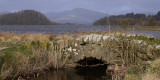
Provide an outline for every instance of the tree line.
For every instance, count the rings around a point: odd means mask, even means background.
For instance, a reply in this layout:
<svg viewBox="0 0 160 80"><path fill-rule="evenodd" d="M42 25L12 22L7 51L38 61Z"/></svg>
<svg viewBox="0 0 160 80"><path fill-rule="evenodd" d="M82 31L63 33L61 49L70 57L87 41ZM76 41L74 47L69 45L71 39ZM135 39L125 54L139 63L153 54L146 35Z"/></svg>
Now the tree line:
<svg viewBox="0 0 160 80"><path fill-rule="evenodd" d="M16 13L11 13L0 15L0 25L46 25L55 24L55 23L50 21L45 15L37 11L31 10L22 10L24 11L14 12Z"/></svg>
<svg viewBox="0 0 160 80"><path fill-rule="evenodd" d="M124 15L113 15L109 17L108 18L110 22L111 25L127 26L160 26L160 10L158 13L154 15L150 15L146 16L145 14L140 14L138 13L136 14L132 12L133 13L128 13ZM102 18L94 22L93 25L106 25L107 23L107 17L103 17L105 18Z"/></svg>

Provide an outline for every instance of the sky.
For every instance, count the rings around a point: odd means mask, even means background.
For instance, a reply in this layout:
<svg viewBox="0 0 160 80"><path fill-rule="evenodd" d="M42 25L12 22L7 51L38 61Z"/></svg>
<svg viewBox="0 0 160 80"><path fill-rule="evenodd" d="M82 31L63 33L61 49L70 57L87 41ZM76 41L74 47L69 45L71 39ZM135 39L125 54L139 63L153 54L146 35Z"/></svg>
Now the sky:
<svg viewBox="0 0 160 80"><path fill-rule="evenodd" d="M44 13L51 12L60 12L68 10L71 10L75 8L85 8L91 10L97 11L109 14L111 15L116 14L123 14L131 12L140 13L147 12L158 13L156 12L160 11L160 0L0 0L0 12L6 11L13 12L28 9L36 10Z"/></svg>

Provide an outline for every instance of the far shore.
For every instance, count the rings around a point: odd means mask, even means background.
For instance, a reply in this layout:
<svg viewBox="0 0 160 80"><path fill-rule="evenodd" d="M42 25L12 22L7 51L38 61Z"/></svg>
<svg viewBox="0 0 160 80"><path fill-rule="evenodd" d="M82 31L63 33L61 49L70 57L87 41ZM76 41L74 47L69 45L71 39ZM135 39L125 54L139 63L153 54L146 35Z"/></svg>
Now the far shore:
<svg viewBox="0 0 160 80"><path fill-rule="evenodd" d="M127 26L122 29L129 31L134 30L145 30L156 31L160 31L160 26Z"/></svg>

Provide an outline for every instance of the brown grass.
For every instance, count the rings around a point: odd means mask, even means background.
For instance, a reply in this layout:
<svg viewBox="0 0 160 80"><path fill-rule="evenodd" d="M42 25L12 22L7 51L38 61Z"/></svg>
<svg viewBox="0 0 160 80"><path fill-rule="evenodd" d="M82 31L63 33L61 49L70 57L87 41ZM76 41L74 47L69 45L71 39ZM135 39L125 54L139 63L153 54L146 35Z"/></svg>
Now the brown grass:
<svg viewBox="0 0 160 80"><path fill-rule="evenodd" d="M138 75L126 75L124 80L142 80L138 77L136 76Z"/></svg>
<svg viewBox="0 0 160 80"><path fill-rule="evenodd" d="M4 62L5 61L2 65L2 68L0 65L0 78L3 79L13 79L19 76L23 76L34 75L36 73L43 72L44 70L48 70L52 68L55 69L63 68L68 58L68 55L64 56L64 52L63 54L62 49L58 48L61 47L57 45L56 49L54 46L53 46L47 41L37 41L33 42L32 40L32 43L26 44L24 50L22 49L20 49L16 51L8 52L9 50L6 49L7 53L4 53L6 54L0 56L0 57L4 58ZM9 56L13 56L14 57L9 57ZM9 55L4 55L7 54ZM1 54L3 54L2 52Z"/></svg>
<svg viewBox="0 0 160 80"><path fill-rule="evenodd" d="M142 78L142 80L160 80L160 77L156 74L150 73L146 73Z"/></svg>
<svg viewBox="0 0 160 80"><path fill-rule="evenodd" d="M160 59L155 59L157 60L152 61L152 63L148 65L140 65L136 68L140 70L136 70L134 67L132 70L131 67L129 71L132 71L134 69L135 71L131 73L127 74L127 76L125 76L125 80L160 80ZM142 68L145 70L139 69L143 67L144 67L146 68Z"/></svg>
<svg viewBox="0 0 160 80"><path fill-rule="evenodd" d="M12 33L0 33L0 42L10 42L8 43L12 42L16 43L17 42L26 42L24 43L28 42L41 40L42 41L51 41L57 39L62 39L62 40L66 39L70 39L78 37L80 35L72 35L62 34L58 35L52 34L47 34L39 33L35 34L31 33L20 34Z"/></svg>
<svg viewBox="0 0 160 80"><path fill-rule="evenodd" d="M70 32L70 34L75 34L82 35L95 34L99 34L104 35L105 34L109 34L109 31L107 29L106 31L104 30L102 31L80 31ZM116 29L110 29L110 32L113 33L120 32L122 30Z"/></svg>

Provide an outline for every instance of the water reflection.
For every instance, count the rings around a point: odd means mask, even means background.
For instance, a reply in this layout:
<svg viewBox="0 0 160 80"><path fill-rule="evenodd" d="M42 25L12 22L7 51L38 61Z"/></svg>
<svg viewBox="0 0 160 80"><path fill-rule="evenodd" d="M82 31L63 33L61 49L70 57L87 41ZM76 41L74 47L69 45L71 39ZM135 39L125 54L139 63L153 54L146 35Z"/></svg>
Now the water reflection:
<svg viewBox="0 0 160 80"><path fill-rule="evenodd" d="M80 70L72 69L58 70L56 71L48 72L39 76L40 77L34 77L30 79L27 80L110 80L109 77L104 76L106 75L105 71L101 71L100 69L97 73L97 70L92 69L88 70L87 68L85 69L78 69Z"/></svg>
<svg viewBox="0 0 160 80"><path fill-rule="evenodd" d="M105 64L105 62L101 60L91 57L86 58L86 57L83 59L78 61L77 64L78 64L75 68L71 69L57 70L55 70L51 72L47 72L47 73L36 78L37 77L35 77L30 80L111 80L111 75L108 75L106 74L107 64Z"/></svg>
<svg viewBox="0 0 160 80"><path fill-rule="evenodd" d="M91 67L85 67L83 68L79 67L75 68L78 70L76 70L76 74L78 74L80 76L84 76L84 79L80 79L83 80L109 80L110 78L110 76L106 74L106 69L107 65L103 65L105 66L100 66L89 68Z"/></svg>

